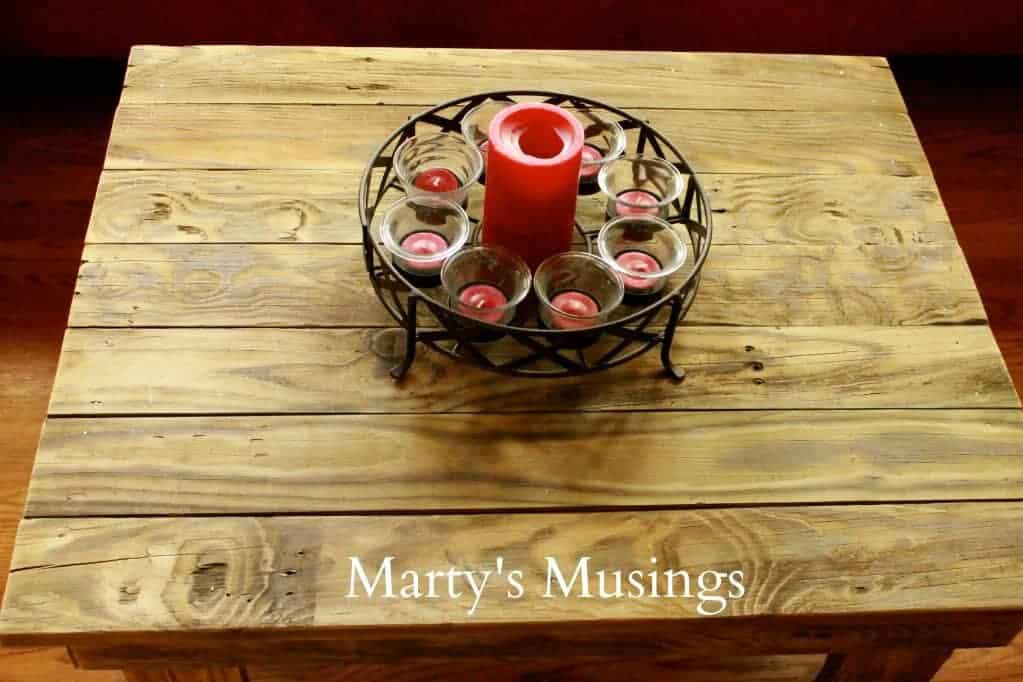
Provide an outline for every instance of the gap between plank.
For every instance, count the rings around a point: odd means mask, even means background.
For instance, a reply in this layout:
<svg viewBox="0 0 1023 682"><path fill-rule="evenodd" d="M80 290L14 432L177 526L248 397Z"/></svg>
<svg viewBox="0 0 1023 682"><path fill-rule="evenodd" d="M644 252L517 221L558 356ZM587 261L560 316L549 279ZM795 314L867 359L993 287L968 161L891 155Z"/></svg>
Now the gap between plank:
<svg viewBox="0 0 1023 682"><path fill-rule="evenodd" d="M951 498L919 499L850 500L809 502L805 501L786 502L707 503L643 505L597 505L505 507L433 509L403 509L335 511L315 511L193 512L150 514L108 514L42 515L23 516L24 520L39 519L137 518L141 519L160 518L241 518L258 517L263 518L286 517L375 517L485 515L567 514L572 513L609 513L708 510L726 509L730 510L803 507L892 506L987 503L1008 504L1023 502L1023 497L991 498Z"/></svg>

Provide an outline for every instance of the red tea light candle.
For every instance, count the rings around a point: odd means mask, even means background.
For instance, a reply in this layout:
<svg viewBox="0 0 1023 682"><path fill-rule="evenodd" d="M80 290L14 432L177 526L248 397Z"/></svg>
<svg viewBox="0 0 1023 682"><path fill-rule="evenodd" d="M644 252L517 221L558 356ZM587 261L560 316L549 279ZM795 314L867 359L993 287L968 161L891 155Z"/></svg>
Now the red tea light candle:
<svg viewBox="0 0 1023 682"><path fill-rule="evenodd" d="M427 256L442 252L448 248L448 242L439 234L427 231L418 231L407 235L401 242L401 248L410 254L421 256ZM419 260L403 259L403 264L406 269L426 272L438 270L444 264L444 258L433 260Z"/></svg>
<svg viewBox="0 0 1023 682"><path fill-rule="evenodd" d="M556 313L563 313L563 315L555 314L551 316L551 322L555 328L564 330L581 329L592 326L600 312L600 307L594 298L584 293L577 291L565 291L554 296L549 303Z"/></svg>
<svg viewBox="0 0 1023 682"><path fill-rule="evenodd" d="M644 190L629 190L618 195L615 202L615 215L622 216L651 215L655 216L659 214L658 198L653 194Z"/></svg>
<svg viewBox="0 0 1023 682"><path fill-rule="evenodd" d="M625 251L615 258L616 263L625 271L638 274L655 274L661 272L661 265L655 258L641 251ZM625 289L640 292L648 292L658 284L657 278L631 277L627 275L622 276Z"/></svg>
<svg viewBox="0 0 1023 682"><path fill-rule="evenodd" d="M426 191L439 193L452 192L458 190L460 186L460 182L457 175L447 168L432 168L421 172L415 177L414 186L419 189Z"/></svg>
<svg viewBox="0 0 1023 682"><path fill-rule="evenodd" d="M488 284L478 283L467 286L460 292L459 297L461 312L482 321L490 323L500 323L506 311L504 307L508 305L508 298L498 287Z"/></svg>
<svg viewBox="0 0 1023 682"><path fill-rule="evenodd" d="M585 179L591 179L597 176L601 168L600 163L603 159L603 155L600 150L593 146L585 143L582 148L582 163L580 176Z"/></svg>

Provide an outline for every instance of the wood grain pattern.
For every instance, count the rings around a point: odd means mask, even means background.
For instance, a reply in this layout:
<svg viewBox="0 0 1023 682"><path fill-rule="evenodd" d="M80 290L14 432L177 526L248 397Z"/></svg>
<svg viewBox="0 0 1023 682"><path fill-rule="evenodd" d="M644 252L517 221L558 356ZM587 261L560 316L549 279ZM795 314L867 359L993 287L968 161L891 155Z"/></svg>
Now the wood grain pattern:
<svg viewBox="0 0 1023 682"><path fill-rule="evenodd" d="M1023 489L1023 414L1018 410L961 410L802 411L577 414L519 415L344 416L50 419L36 459L25 515L29 517L185 514L248 514L449 511L508 509L779 504L1019 498Z"/></svg>
<svg viewBox="0 0 1023 682"><path fill-rule="evenodd" d="M361 660L364 675L400 654L429 658L503 652L535 656L540 641L558 656L676 656L728 651L876 651L884 646L997 644L1008 641L1021 622L1020 504L977 502L1019 497L1019 412L1014 410L836 410L831 408L1018 406L986 327L887 328L879 325L977 322L984 319L919 146L882 59L618 54L632 68L593 78L602 56L506 52L477 67L482 53L374 51L368 62L345 50L224 48L144 49L135 59L113 143L110 178L92 220L97 241L178 242L168 245L90 247L74 314L84 324L314 324L363 325L372 313L349 305L356 281L335 257L355 248L286 242L357 242L351 188L375 142L439 91L505 87L528 72L591 94L618 90L683 146L705 178L720 220L713 264L690 322L745 326L683 328L677 349L691 376L682 387L656 379L654 357L610 374L547 387L537 402L537 382L505 381L427 355L403 388L389 383L390 331L231 329L71 330L31 504L47 514L150 514L489 510L489 514L373 517L51 518L25 522L8 607L30 638L82 643L85 665L199 662ZM339 600L348 550L378 556L401 550L423 567L485 565L494 550L527 563L534 578L544 552L622 561L736 562L755 577L757 588L730 619L680 619L677 604L526 601L484 611L506 621L493 629L466 623L458 603L413 606ZM582 410L573 414L383 415L115 418L108 415L262 412L370 412L385 406L400 412ZM926 505L643 511L651 505L886 502L940 500ZM873 679L905 672L878 664L845 674ZM605 436L602 448L582 439L591 421ZM630 72L647 75L634 89L614 82ZM472 675L472 661L432 669ZM394 78L399 65L405 74L430 73L426 81ZM531 662L527 675L555 674L541 662ZM275 242L271 245L202 244L198 241ZM597 513L594 508L624 505L630 512ZM293 646L265 646L270 638L291 638ZM493 513L504 508L561 513ZM418 106L365 106L378 100ZM671 94L653 101L651 85Z"/></svg>
<svg viewBox="0 0 1023 682"><path fill-rule="evenodd" d="M394 334L388 330L236 329L68 330L50 406L51 414L153 414L339 412L457 412L673 409L763 409L943 407L1016 407L1020 406L988 327L937 326L916 328L846 327L798 328L687 327L676 336L674 353L689 373L683 385L660 379L660 360L652 353L614 370L542 384L545 398L537 401L537 379L507 378L495 382L492 374L423 350L405 381L398 386L387 376L394 363Z"/></svg>
<svg viewBox="0 0 1023 682"><path fill-rule="evenodd" d="M399 636L401 655L394 656L395 639L381 638L375 629L345 628L332 635L331 629L283 628L238 631L210 629L169 633L66 634L64 639L81 642L73 647L76 663L87 669L133 666L168 667L184 661L229 667L242 664L307 666L319 664L384 663L478 662L482 652L509 665L523 661L542 663L544 659L578 662L597 660L614 663L625 658L697 658L705 662L741 651L743 656L855 651L882 646L898 648L926 645L940 647L988 647L1009 642L1019 629L1019 614L1010 612L980 612L972 614L950 611L935 619L933 612L887 612L883 615L748 617L632 620L625 627L618 623L567 623L521 624L512 629L503 624L460 624L446 632L436 630L422 638L407 630ZM4 640L18 639L22 636L5 635Z"/></svg>
<svg viewBox="0 0 1023 682"><path fill-rule="evenodd" d="M172 105L121 104L117 112L105 164L105 169L324 169L359 172L387 135L422 108L393 106L227 105L208 104ZM647 119L670 139L677 140L681 150L696 172L758 173L771 175L860 173L893 176L929 175L928 164L907 116L901 113L791 112L716 110L674 111L635 109L632 114Z"/></svg>
<svg viewBox="0 0 1023 682"><path fill-rule="evenodd" d="M713 244L840 244L848 246L954 243L956 238L933 180L930 176L896 178L856 175L844 176L787 176L704 174L699 179L715 211Z"/></svg>
<svg viewBox="0 0 1023 682"><path fill-rule="evenodd" d="M69 327L114 326L275 326L389 326L396 324L372 293L360 247L341 245L270 244L254 245L167 245L88 245L83 253L69 320ZM691 324L765 325L900 325L974 323L986 319L982 304L958 246L863 246L857 247L762 245L758 246L715 246L706 266L698 298L685 320Z"/></svg>
<svg viewBox="0 0 1023 682"><path fill-rule="evenodd" d="M817 655L792 655L788 656L733 657L717 659L630 659L591 661L544 660L522 661L482 661L418 662L403 664L328 664L317 666L260 666L247 669L250 682L431 682L435 680L486 680L490 682L522 682L526 680L557 680L561 682L620 682L624 680L642 680L646 682L780 682L810 682L821 666L824 657Z"/></svg>
<svg viewBox="0 0 1023 682"><path fill-rule="evenodd" d="M240 171L170 170L128 171L108 170L101 175L86 241L90 243L263 243L362 243L356 197L359 174L350 170L301 171L289 170ZM705 174L699 178L715 210L714 245L814 244L845 245L956 244L955 236L931 177L827 176L781 176L734 174ZM605 208L599 196L581 197L578 211L599 226Z"/></svg>
<svg viewBox="0 0 1023 682"><path fill-rule="evenodd" d="M360 173L353 171L181 171L175 170L127 171L107 170L100 176L86 243L296 242L361 244L357 196Z"/></svg>
<svg viewBox="0 0 1023 682"><path fill-rule="evenodd" d="M169 669L126 669L124 673L126 682L249 682L249 677L240 669L193 667L185 667Z"/></svg>
<svg viewBox="0 0 1023 682"><path fill-rule="evenodd" d="M430 105L470 93L524 87L566 91L629 107L798 109L805 110L905 111L886 61L882 58L652 52L279 47L225 46L166 47L145 45L132 49L122 102L131 103L284 103L407 104Z"/></svg>
<svg viewBox="0 0 1023 682"><path fill-rule="evenodd" d="M617 649L600 647L601 634L637 622L697 621L713 636L715 628L728 629L730 618L698 616L698 605L721 607L707 598L717 596L726 602L720 615L783 620L787 616L855 616L876 622L933 611L972 609L976 620L1002 611L1023 623L1023 503L959 503L639 512L371 517L227 517L32 519L22 522L4 607L3 633L15 640L77 636L77 642L131 632L196 633L244 629L248 638L294 629L329 636L327 629L350 628L351 646L363 636L390 650L393 657L430 658L429 636L435 632L445 644L466 625L463 646L442 650L445 657L480 656L472 628L538 635L549 625L573 623L596 656L628 656L635 653L627 640ZM594 583L597 570L633 570L742 571L746 596L726 598L730 586L684 596L681 579L675 578L676 598L579 598L580 586L564 598L555 583L551 598L543 598L551 557L566 571L588 556ZM492 578L471 616L474 598L466 583L442 599L387 599L380 592L349 599L352 555L371 569L394 555L396 593L402 570L492 570ZM511 569L521 570L522 597L506 599ZM507 658L537 656L536 646L507 651ZM679 653L646 640L643 652ZM662 576L658 593L667 594L667 579ZM548 655L559 654L554 638Z"/></svg>

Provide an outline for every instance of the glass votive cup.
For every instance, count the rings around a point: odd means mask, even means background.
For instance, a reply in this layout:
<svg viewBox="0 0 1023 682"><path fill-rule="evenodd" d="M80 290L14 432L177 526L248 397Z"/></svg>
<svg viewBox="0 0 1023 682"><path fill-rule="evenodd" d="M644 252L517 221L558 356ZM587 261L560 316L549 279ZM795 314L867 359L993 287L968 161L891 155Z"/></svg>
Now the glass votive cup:
<svg viewBox="0 0 1023 682"><path fill-rule="evenodd" d="M617 273L601 259L589 253L572 251L558 254L547 259L538 266L533 278L533 287L538 297L540 322L549 329L562 330L576 330L585 329L605 322L612 311L621 303L624 293L623 283Z"/></svg>
<svg viewBox="0 0 1023 682"><path fill-rule="evenodd" d="M490 324L506 324L514 318L517 307L529 292L531 279L529 268L523 260L511 252L499 247L481 246L463 250L448 259L441 272L441 278L452 308L464 315Z"/></svg>
<svg viewBox="0 0 1023 682"><path fill-rule="evenodd" d="M416 198L405 197L390 206L383 215L379 230L380 242L391 255L393 264L422 286L435 286L440 283L440 273L447 260L464 246L470 235L470 221L464 209L455 202L434 196L424 196Z"/></svg>
<svg viewBox="0 0 1023 682"><path fill-rule="evenodd" d="M475 107L467 112L461 120L461 130L463 137L477 149L481 154L483 162L483 172L486 168L487 150L489 143L489 126L495 115L514 103L509 101L489 100Z"/></svg>
<svg viewBox="0 0 1023 682"><path fill-rule="evenodd" d="M431 196L449 200L461 205L465 204L470 187L478 181L483 167L483 161L478 149L461 136L449 133L429 133L411 137L400 144L394 154L394 169L408 197Z"/></svg>
<svg viewBox="0 0 1023 682"><path fill-rule="evenodd" d="M584 128L584 144L582 150L582 162L580 172L580 182L584 184L596 184L598 175L602 167L607 163L622 156L625 150L627 142L625 133L620 124L614 121L602 119L589 112L581 112L576 114Z"/></svg>
<svg viewBox="0 0 1023 682"><path fill-rule="evenodd" d="M600 188L607 198L606 213L609 218L621 216L648 215L662 217L667 216L669 205L679 197L684 187L684 181L681 173L674 165L659 157L640 155L632 155L618 158L603 165L599 171L597 180Z"/></svg>
<svg viewBox="0 0 1023 682"><path fill-rule="evenodd" d="M687 248L672 225L655 216L640 215L614 218L603 226L597 237L597 249L600 257L620 275L627 296L638 297L652 296L661 291L669 277L683 265L687 256Z"/></svg>

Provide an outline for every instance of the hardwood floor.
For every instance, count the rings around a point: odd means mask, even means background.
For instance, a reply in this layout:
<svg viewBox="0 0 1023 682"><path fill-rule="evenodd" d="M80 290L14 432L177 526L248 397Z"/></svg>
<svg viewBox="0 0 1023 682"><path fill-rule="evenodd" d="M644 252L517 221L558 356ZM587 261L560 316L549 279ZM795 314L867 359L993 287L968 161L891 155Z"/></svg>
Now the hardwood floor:
<svg viewBox="0 0 1023 682"><path fill-rule="evenodd" d="M957 236L975 278L994 331L1018 390L1023 386L1023 176L1019 173L1023 165L1023 58L915 58L893 59L893 67L916 129L922 141Z"/></svg>
<svg viewBox="0 0 1023 682"><path fill-rule="evenodd" d="M48 397L78 265L83 237L125 65L116 61L7 61L0 64L10 95L0 110L0 213L3 217L0 252L0 413L6 428L0 434L0 453L5 454L0 472L0 592ZM1000 344L1018 388L1023 388L1023 176L1023 62L1017 58L994 61L984 58L915 58L894 60L895 71ZM0 682L56 680L104 682L121 678L119 673L75 671L61 649L0 649ZM956 653L937 676L943 682L1009 682L1023 679L1023 635L1012 647Z"/></svg>

